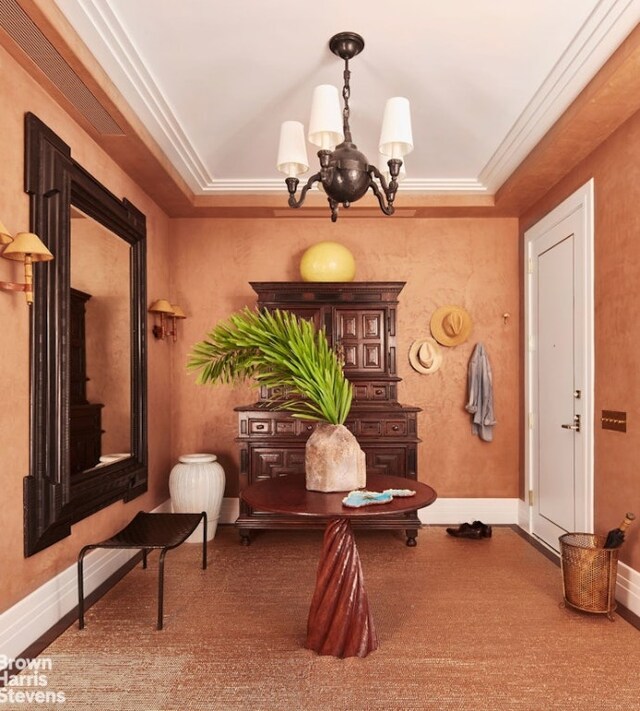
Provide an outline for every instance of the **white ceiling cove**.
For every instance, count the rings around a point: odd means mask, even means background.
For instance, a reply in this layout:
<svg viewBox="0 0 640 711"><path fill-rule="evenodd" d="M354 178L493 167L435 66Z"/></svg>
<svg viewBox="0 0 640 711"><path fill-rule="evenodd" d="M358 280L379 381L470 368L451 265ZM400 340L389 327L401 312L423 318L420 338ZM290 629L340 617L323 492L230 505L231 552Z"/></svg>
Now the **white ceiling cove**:
<svg viewBox="0 0 640 711"><path fill-rule="evenodd" d="M329 37L341 31L355 31L365 38L365 51L351 62L351 124L354 142L375 163L383 105L389 96L407 96L411 102L415 150L406 158L407 176L401 190L425 193L494 193L640 20L640 0L398 0L388 6L363 0L325 0L317 5L275 0L55 0L65 15L195 194L282 191L284 178L275 167L280 122L291 118L307 124L313 87L324 82L341 87L343 64L328 48ZM309 146L311 172L317 171L313 146Z"/></svg>

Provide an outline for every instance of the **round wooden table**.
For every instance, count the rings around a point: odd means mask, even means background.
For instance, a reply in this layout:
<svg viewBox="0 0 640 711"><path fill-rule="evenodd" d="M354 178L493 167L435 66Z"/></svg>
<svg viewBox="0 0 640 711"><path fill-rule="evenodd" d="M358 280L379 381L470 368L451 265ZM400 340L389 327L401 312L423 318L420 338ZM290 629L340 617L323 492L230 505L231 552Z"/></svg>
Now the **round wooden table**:
<svg viewBox="0 0 640 711"><path fill-rule="evenodd" d="M353 519L412 511L428 506L436 500L437 494L432 488L419 482L401 477L367 474L366 490L380 492L387 489L410 489L416 492L412 497L395 497L390 503L369 505L359 508L346 507L341 502L348 492L326 493L307 491L304 473L266 479L252 484L241 492L242 499L254 509L267 512L328 519L308 620L306 646L319 654L346 657L354 656L363 657L378 648L378 641L368 604L360 561L350 522Z"/></svg>

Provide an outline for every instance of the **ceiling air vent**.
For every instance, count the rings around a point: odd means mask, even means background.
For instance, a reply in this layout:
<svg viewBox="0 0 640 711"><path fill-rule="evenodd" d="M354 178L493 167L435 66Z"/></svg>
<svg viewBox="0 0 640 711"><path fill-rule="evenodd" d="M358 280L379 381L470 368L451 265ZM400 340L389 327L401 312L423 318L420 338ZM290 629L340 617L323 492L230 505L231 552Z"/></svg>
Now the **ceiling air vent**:
<svg viewBox="0 0 640 711"><path fill-rule="evenodd" d="M8 34L35 64L101 135L124 135L123 130L100 103L69 65L18 4L15 0L1 0L0 5L0 24Z"/></svg>

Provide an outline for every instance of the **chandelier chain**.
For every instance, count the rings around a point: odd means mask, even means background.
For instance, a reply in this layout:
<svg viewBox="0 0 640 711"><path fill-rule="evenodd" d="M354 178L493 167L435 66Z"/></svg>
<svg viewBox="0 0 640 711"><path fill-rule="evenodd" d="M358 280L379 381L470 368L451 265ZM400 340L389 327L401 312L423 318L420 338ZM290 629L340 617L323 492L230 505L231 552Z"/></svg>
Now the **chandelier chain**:
<svg viewBox="0 0 640 711"><path fill-rule="evenodd" d="M348 59L345 59L345 67L343 75L344 79L344 83L342 93L344 103L343 112L343 129L345 137L344 140L347 142L352 142L351 132L349 124L350 112L349 104L350 92L350 86L349 82L351 73L349 67Z"/></svg>

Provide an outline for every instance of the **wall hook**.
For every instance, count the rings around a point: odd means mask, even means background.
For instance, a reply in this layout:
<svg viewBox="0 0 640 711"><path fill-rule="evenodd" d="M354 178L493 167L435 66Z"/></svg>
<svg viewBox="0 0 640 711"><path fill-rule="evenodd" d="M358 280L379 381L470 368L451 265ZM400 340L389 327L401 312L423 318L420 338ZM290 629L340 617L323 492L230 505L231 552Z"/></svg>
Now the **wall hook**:
<svg viewBox="0 0 640 711"><path fill-rule="evenodd" d="M504 312L502 316L504 324L505 325L507 325L510 318L510 314L508 312Z"/></svg>

